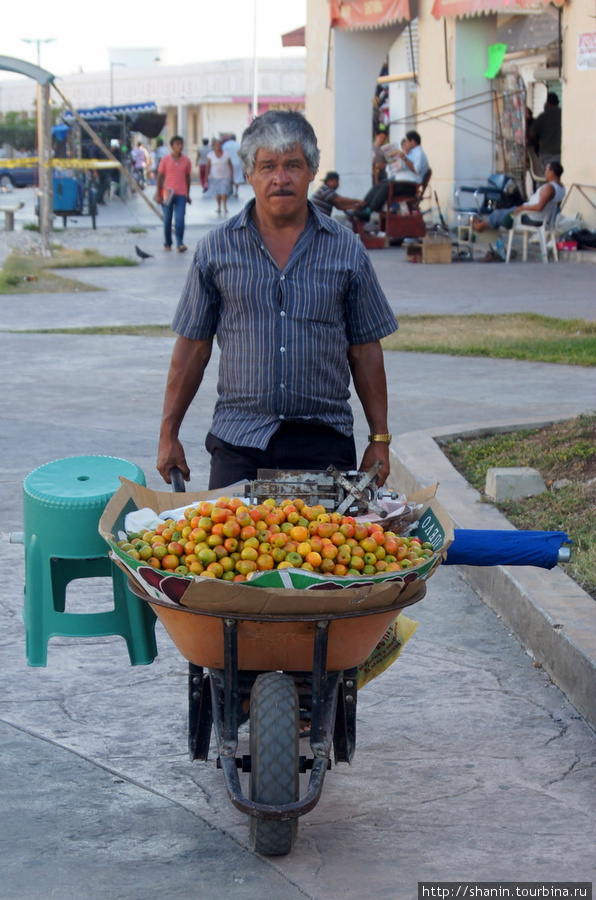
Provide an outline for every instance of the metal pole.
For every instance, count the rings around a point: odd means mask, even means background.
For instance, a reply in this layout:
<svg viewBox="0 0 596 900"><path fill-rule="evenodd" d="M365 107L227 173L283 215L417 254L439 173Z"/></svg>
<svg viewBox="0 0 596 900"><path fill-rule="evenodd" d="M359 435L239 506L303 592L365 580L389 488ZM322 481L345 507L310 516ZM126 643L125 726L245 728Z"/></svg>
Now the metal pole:
<svg viewBox="0 0 596 900"><path fill-rule="evenodd" d="M53 171L50 167L51 149L50 83L38 85L37 96L39 178L40 208L40 229L42 240L42 254L45 258L50 256L50 236L52 229L53 201Z"/></svg>
<svg viewBox="0 0 596 900"><path fill-rule="evenodd" d="M253 90L252 113L252 119L254 120L258 114L258 68L257 45L257 10L258 0L253 0L254 19L253 24Z"/></svg>

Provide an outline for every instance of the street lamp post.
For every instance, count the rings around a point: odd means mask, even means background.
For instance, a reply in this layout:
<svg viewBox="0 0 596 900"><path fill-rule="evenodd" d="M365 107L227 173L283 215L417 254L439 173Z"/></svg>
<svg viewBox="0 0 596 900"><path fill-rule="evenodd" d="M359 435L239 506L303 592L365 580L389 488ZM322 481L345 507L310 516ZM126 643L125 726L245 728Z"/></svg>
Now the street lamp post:
<svg viewBox="0 0 596 900"><path fill-rule="evenodd" d="M37 51L37 66L40 67L40 47L42 43L48 43L56 40L55 38L37 39L29 39L25 38L21 41L36 45Z"/></svg>
<svg viewBox="0 0 596 900"><path fill-rule="evenodd" d="M110 106L114 106L114 95L113 72L114 66L122 66L126 67L126 64L121 62L115 62L111 61L110 64Z"/></svg>
<svg viewBox="0 0 596 900"><path fill-rule="evenodd" d="M253 0L253 87L252 110L252 119L254 120L258 115L258 63L257 46L258 24L258 0Z"/></svg>

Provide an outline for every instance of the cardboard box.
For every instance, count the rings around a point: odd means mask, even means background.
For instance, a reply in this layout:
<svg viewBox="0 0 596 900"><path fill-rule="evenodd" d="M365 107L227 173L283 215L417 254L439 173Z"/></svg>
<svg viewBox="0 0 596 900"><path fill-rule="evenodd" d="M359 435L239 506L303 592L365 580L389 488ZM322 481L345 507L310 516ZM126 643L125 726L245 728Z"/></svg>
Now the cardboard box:
<svg viewBox="0 0 596 900"><path fill-rule="evenodd" d="M406 261L417 263L422 263L422 243L421 243L406 244Z"/></svg>
<svg viewBox="0 0 596 900"><path fill-rule="evenodd" d="M437 235L427 235L423 238L422 245L422 262L427 264L452 263L452 247L450 238Z"/></svg>
<svg viewBox="0 0 596 900"><path fill-rule="evenodd" d="M99 524L99 531L110 546L114 561L131 574L151 598L214 614L245 612L249 615L318 615L322 613L348 614L355 609L383 609L403 600L404 604L437 569L453 539L453 526L448 515L435 497L436 486L411 495L408 499L421 507L416 512L418 519L416 534L432 543L435 553L424 563L411 569L365 577L329 577L299 569L282 569L259 573L248 582L236 583L198 576L191 578L153 569L143 562L131 558L116 545L127 513L147 507L158 513L181 506L193 506L199 501L234 493L230 488L200 493L157 492L121 477L122 485L106 506Z"/></svg>

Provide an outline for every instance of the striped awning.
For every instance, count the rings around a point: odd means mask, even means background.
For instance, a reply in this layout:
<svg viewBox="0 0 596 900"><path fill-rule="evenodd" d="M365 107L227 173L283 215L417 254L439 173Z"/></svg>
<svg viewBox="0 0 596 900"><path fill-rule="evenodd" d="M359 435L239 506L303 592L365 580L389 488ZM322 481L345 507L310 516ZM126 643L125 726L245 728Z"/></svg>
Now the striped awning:
<svg viewBox="0 0 596 900"><path fill-rule="evenodd" d="M492 13L500 13L517 14L542 11L551 3L558 7L562 7L566 0L435 0L431 14L437 19L444 17L458 17L475 16Z"/></svg>
<svg viewBox="0 0 596 900"><path fill-rule="evenodd" d="M394 24L398 22L411 20L409 0L330 0L331 26L337 28L351 30L373 29Z"/></svg>
<svg viewBox="0 0 596 900"><path fill-rule="evenodd" d="M156 112L158 108L154 102L147 102L147 103L123 105L121 106L106 106L76 110L79 116L88 122L111 121L116 122L124 115L131 117L145 113ZM67 124L72 124L76 118L70 110L65 110L62 114L62 120Z"/></svg>

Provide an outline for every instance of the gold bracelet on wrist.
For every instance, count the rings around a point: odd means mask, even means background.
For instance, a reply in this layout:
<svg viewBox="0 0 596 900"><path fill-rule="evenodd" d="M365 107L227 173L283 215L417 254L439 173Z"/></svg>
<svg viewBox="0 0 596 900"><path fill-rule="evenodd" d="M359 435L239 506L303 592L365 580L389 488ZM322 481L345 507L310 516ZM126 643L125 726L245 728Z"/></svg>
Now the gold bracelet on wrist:
<svg viewBox="0 0 596 900"><path fill-rule="evenodd" d="M368 442L380 442L385 443L389 445L392 441L392 433L387 433L383 434L368 434Z"/></svg>

